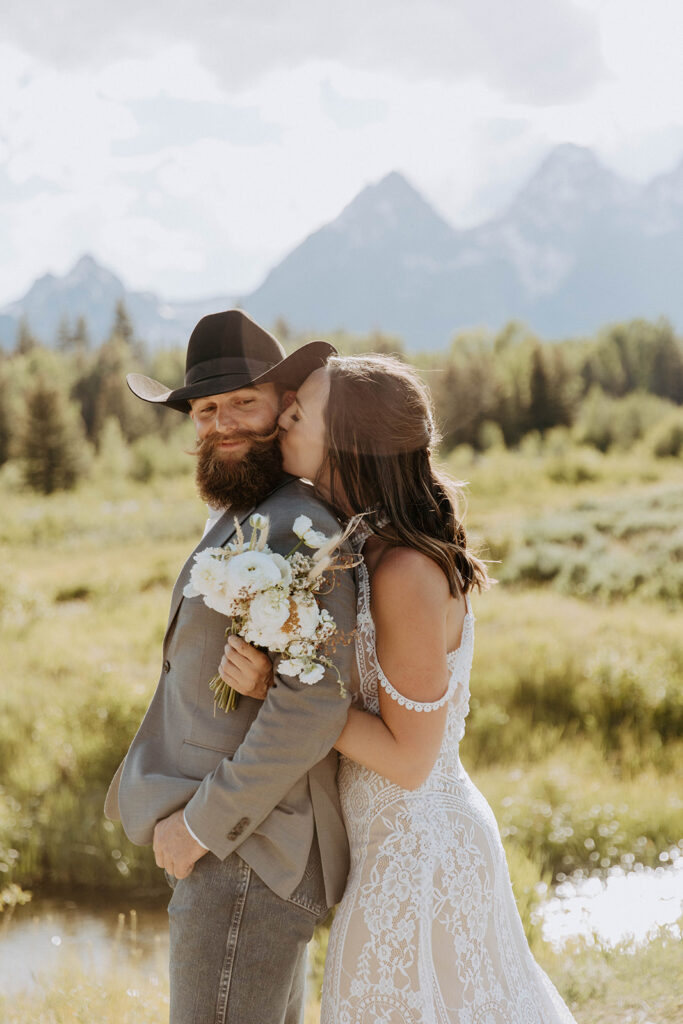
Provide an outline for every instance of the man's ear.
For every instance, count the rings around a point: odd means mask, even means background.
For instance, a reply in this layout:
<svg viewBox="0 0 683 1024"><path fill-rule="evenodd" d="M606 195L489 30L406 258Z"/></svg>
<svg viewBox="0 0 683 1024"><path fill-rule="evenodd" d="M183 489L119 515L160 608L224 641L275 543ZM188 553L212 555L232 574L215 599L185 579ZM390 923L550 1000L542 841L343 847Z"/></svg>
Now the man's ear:
<svg viewBox="0 0 683 1024"><path fill-rule="evenodd" d="M287 409L294 401L296 397L296 390L287 390L282 393L281 399L281 412Z"/></svg>

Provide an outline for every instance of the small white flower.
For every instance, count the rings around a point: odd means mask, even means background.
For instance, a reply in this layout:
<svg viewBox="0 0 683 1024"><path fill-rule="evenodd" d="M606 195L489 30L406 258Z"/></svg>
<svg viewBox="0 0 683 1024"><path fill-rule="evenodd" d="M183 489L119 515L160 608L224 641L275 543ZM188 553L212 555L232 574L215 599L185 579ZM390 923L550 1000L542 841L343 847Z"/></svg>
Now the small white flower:
<svg viewBox="0 0 683 1024"><path fill-rule="evenodd" d="M302 682L309 685L312 685L316 683L323 677L325 670L324 666L319 663L314 663L307 671L300 673L299 677Z"/></svg>
<svg viewBox="0 0 683 1024"><path fill-rule="evenodd" d="M277 672L287 676L297 676L306 669L304 662L299 659L294 659L290 658L281 660L278 665Z"/></svg>
<svg viewBox="0 0 683 1024"><path fill-rule="evenodd" d="M267 516L264 516L258 513L253 513L249 521L253 529L264 530L268 525L269 521Z"/></svg>
<svg viewBox="0 0 683 1024"><path fill-rule="evenodd" d="M295 520L292 527L294 534L303 539L305 534L312 528L312 520L307 516L303 515L299 515Z"/></svg>
<svg viewBox="0 0 683 1024"><path fill-rule="evenodd" d="M183 597L190 599L201 596L201 592L194 587L190 581L183 589Z"/></svg>
<svg viewBox="0 0 683 1024"><path fill-rule="evenodd" d="M315 654L316 647L315 643L309 642L302 640L294 640L288 645L287 652L290 657L297 658L308 657Z"/></svg>
<svg viewBox="0 0 683 1024"><path fill-rule="evenodd" d="M280 582L282 578L281 570L271 555L257 551L246 551L231 558L227 564L225 582L226 592L237 595L240 591L253 594L266 589Z"/></svg>
<svg viewBox="0 0 683 1024"><path fill-rule="evenodd" d="M303 539L307 546L313 548L318 549L327 543L328 537L321 532L309 528L303 535Z"/></svg>

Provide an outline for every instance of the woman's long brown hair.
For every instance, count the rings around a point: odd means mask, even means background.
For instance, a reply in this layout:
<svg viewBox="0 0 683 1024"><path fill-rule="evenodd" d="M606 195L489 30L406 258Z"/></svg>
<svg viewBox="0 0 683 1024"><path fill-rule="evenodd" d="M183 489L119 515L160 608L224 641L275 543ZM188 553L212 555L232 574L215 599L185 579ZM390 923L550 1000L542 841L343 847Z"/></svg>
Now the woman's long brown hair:
<svg viewBox="0 0 683 1024"><path fill-rule="evenodd" d="M350 507L354 514L373 509L378 514L367 517L373 531L393 545L404 545L423 552L440 566L447 578L452 596L467 593L471 588L486 589L490 583L485 564L468 549L465 530L457 512L458 486L434 469L430 451L438 441L428 389L411 368L391 357L380 355L333 357L327 363L330 379L330 391L325 415L327 457L317 480L328 477L331 494L328 500L340 516L348 517ZM385 527L376 524L382 514L390 521Z"/></svg>

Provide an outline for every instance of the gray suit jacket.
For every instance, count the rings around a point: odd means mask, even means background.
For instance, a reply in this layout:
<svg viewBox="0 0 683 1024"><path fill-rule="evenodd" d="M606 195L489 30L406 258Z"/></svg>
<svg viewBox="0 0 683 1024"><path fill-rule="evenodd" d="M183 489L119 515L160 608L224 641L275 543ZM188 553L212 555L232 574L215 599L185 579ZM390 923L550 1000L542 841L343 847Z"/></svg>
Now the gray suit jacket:
<svg viewBox="0 0 683 1024"><path fill-rule="evenodd" d="M335 674L329 668L321 681L311 687L292 677L279 677L264 702L241 696L237 709L227 714L215 710L208 682L216 672L222 655L228 619L206 607L201 597L186 599L182 593L194 561L191 554L175 584L163 647L163 666L157 689L136 735L109 788L104 811L109 818L120 819L129 838L138 845L150 844L156 822L183 806L192 831L221 860L236 850L276 894L288 899L303 876L315 831L319 842L328 906L340 900L348 871L348 847L336 785L337 756L332 747L344 725L350 700L341 698ZM312 518L314 528L330 535L340 527L330 512L315 498L311 486L290 477L258 506L258 511L270 517L269 547L284 555L294 547L293 520L302 513ZM333 657L343 679L350 684L356 608L354 573L339 573L333 590L319 602L330 611L347 643L338 645ZM225 545L234 534L234 515L247 526L251 508L226 512L196 548Z"/></svg>

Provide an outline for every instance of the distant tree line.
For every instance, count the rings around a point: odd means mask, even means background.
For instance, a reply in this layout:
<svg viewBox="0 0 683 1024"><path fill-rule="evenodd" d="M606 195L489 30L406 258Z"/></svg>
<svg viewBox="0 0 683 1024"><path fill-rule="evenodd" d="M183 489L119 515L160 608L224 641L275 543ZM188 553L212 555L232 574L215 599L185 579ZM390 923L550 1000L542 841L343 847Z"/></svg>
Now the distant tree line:
<svg viewBox="0 0 683 1024"><path fill-rule="evenodd" d="M530 432L543 437L558 427L569 431L574 442L606 451L613 447L627 448L647 435L653 438L653 455L683 456L683 341L666 321L634 321L610 326L592 338L552 343L542 342L523 325L512 322L497 334L476 330L459 333L445 352L407 356L399 339L377 332L363 337L338 332L330 337L342 353L386 352L415 363L431 388L445 451L464 444L480 452L497 445L515 449ZM0 464L16 463L27 486L45 494L73 486L105 451L110 461L143 479L152 474L163 453L158 443L168 443L183 418L135 399L124 382L127 372L140 372L173 385L183 380L185 352L181 349L150 352L138 337L123 302L118 303L109 336L99 347L92 346L86 321L82 317L72 324L63 319L50 348L37 339L24 321L20 326L14 351L0 354ZM282 320L273 329L290 351L309 339L294 334Z"/></svg>

